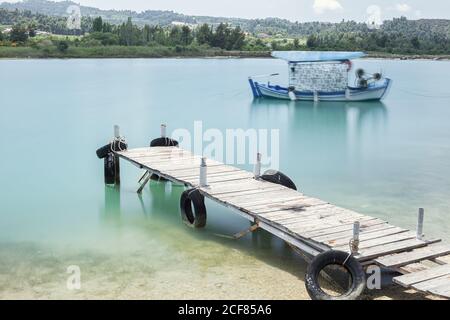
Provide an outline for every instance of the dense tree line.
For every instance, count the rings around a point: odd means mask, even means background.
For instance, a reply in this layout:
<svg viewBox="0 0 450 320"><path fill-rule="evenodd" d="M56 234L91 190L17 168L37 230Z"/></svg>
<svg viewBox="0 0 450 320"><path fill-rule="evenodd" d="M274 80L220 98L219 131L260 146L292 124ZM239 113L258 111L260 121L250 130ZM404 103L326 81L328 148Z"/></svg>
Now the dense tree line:
<svg viewBox="0 0 450 320"><path fill-rule="evenodd" d="M206 45L211 47L215 47L227 50L240 50L244 47L245 35L239 27L232 28L226 24L220 24L215 28L206 24L192 30L188 25L165 27L147 25L140 27L133 23L130 17L126 23L115 25L103 21L101 17L98 17L93 20L92 29L92 33L86 37L86 41L98 41L103 45L117 45L132 46L151 45L174 46L190 46L195 40L198 45Z"/></svg>
<svg viewBox="0 0 450 320"><path fill-rule="evenodd" d="M310 35L307 39L307 47L312 50L356 50L382 52L398 54L450 54L450 29L446 20L436 21L433 25L434 31L430 30L431 25L424 20L414 21L407 20L406 18L398 18L391 21L386 21L379 29L351 32L324 31Z"/></svg>
<svg viewBox="0 0 450 320"><path fill-rule="evenodd" d="M405 18L398 18L385 22L377 28L370 28L366 24L352 21L343 21L339 23L324 23L320 22L296 23L281 19L245 20L247 29L254 33L246 34L241 27L228 24L176 25L164 26L152 24L139 24L130 18L125 22L114 24L99 17L82 19L80 30L67 29L67 18L33 13L29 11L11 11L0 9L0 25L14 26L10 33L0 34L0 41L8 40L21 43L34 36L36 29L60 35L86 35L74 45L91 46L109 46L113 45L130 46L149 46L156 45L170 47L176 47L178 51L189 46L203 46L228 50L262 51L273 50L353 50L401 54L450 54L450 20L409 20Z"/></svg>

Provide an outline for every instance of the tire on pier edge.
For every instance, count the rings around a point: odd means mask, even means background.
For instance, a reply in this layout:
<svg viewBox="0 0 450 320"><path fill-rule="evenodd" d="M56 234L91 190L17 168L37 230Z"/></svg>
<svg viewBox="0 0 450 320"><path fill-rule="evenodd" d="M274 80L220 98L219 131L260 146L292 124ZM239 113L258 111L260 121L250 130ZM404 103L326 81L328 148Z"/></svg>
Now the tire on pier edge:
<svg viewBox="0 0 450 320"><path fill-rule="evenodd" d="M366 287L366 277L362 266L354 257L345 252L330 250L319 255L314 259L308 267L305 279L305 283L308 294L314 300L357 300L362 294ZM347 291L343 294L339 296L332 296L323 291L318 282L320 273L326 266L338 265L346 269L346 270L350 275L351 283Z"/></svg>
<svg viewBox="0 0 450 320"><path fill-rule="evenodd" d="M197 189L191 189L184 192L181 196L180 203L181 215L184 223L188 226L194 228L203 228L206 226L207 216L206 209L204 201L204 197Z"/></svg>
<svg viewBox="0 0 450 320"><path fill-rule="evenodd" d="M112 144L113 143L110 143L100 148L96 151L96 154L99 159L103 159L114 150L115 151L120 151L127 150L128 146L127 143L120 141L116 141Z"/></svg>
<svg viewBox="0 0 450 320"><path fill-rule="evenodd" d="M267 170L261 177L261 179L269 182L281 185L294 190L298 190L294 182L287 176L281 172L274 170Z"/></svg>
<svg viewBox="0 0 450 320"><path fill-rule="evenodd" d="M115 168L115 163L116 159L115 157L112 153L108 153L104 159L104 180L106 185L111 185L115 184L115 179L116 175Z"/></svg>
<svg viewBox="0 0 450 320"><path fill-rule="evenodd" d="M163 137L159 138L158 138L151 141L150 146L151 147L177 147L179 146L179 142L173 139L165 137L166 138Z"/></svg>

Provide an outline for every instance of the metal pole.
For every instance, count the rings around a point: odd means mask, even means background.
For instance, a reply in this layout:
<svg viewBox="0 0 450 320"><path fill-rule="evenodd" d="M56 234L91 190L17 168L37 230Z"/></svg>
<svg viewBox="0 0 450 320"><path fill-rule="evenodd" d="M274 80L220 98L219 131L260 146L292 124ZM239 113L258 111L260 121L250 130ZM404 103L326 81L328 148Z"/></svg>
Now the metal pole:
<svg viewBox="0 0 450 320"><path fill-rule="evenodd" d="M200 187L205 187L208 185L207 182L207 172L206 157L204 157L201 159L200 172Z"/></svg>
<svg viewBox="0 0 450 320"><path fill-rule="evenodd" d="M114 137L116 138L120 138L120 127L119 125L115 125L114 128Z"/></svg>
<svg viewBox="0 0 450 320"><path fill-rule="evenodd" d="M424 236L423 233L424 214L424 209L420 207L418 215L417 232L417 238L418 240L422 240Z"/></svg>
<svg viewBox="0 0 450 320"><path fill-rule="evenodd" d="M360 237L360 223L359 221L355 221L353 227L353 236L351 250L352 254L357 254L359 250Z"/></svg>
<svg viewBox="0 0 450 320"><path fill-rule="evenodd" d="M254 175L255 179L256 179L260 178L261 174L261 167L262 155L261 153L257 153L257 159L256 163L254 167Z"/></svg>
<svg viewBox="0 0 450 320"><path fill-rule="evenodd" d="M167 136L166 132L167 130L166 131L167 127L166 124L161 124L161 136L162 138L166 138Z"/></svg>

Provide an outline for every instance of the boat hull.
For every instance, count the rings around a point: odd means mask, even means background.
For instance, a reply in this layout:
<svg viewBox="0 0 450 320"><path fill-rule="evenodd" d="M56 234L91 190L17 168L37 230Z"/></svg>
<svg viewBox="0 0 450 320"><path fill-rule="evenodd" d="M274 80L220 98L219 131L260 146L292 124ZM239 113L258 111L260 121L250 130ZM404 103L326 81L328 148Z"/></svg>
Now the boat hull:
<svg viewBox="0 0 450 320"><path fill-rule="evenodd" d="M349 87L346 91L332 92L317 92L315 95L314 92L308 92L292 91L295 95L295 100L306 101L378 101L383 99L387 94L392 84L392 80L388 79L385 79L379 83L376 83L366 88L357 88ZM255 98L269 98L289 100L294 100L294 96L289 94L289 89L279 86L267 84L261 84L250 79L249 78L250 85Z"/></svg>

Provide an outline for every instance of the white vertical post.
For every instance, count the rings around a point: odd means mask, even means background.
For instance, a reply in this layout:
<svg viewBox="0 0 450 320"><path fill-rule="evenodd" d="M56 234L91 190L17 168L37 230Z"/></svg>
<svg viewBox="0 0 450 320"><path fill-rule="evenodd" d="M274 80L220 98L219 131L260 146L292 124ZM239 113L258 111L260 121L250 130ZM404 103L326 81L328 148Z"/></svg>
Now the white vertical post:
<svg viewBox="0 0 450 320"><path fill-rule="evenodd" d="M345 91L345 96L348 101L350 98L350 90L348 87Z"/></svg>
<svg viewBox="0 0 450 320"><path fill-rule="evenodd" d="M255 179L256 179L260 178L261 174L261 167L262 155L261 153L257 153L257 159L254 168L254 175Z"/></svg>
<svg viewBox="0 0 450 320"><path fill-rule="evenodd" d="M360 235L360 223L359 221L355 221L353 227L353 234L352 249L351 247L352 254L354 254L358 253L359 249Z"/></svg>
<svg viewBox="0 0 450 320"><path fill-rule="evenodd" d="M318 92L315 90L314 93L314 102L318 102L319 100Z"/></svg>
<svg viewBox="0 0 450 320"><path fill-rule="evenodd" d="M117 125L115 125L114 128L114 137L116 138L120 138L120 127Z"/></svg>
<svg viewBox="0 0 450 320"><path fill-rule="evenodd" d="M201 159L200 172L200 179L199 177L200 183L200 187L205 187L208 185L207 182L207 172L206 157L204 157Z"/></svg>
<svg viewBox="0 0 450 320"><path fill-rule="evenodd" d="M162 138L166 138L167 136L166 131L167 127L166 124L161 124L161 136Z"/></svg>
<svg viewBox="0 0 450 320"><path fill-rule="evenodd" d="M417 238L418 240L422 240L423 238L423 232L424 214L424 209L420 207L418 215L417 232Z"/></svg>

